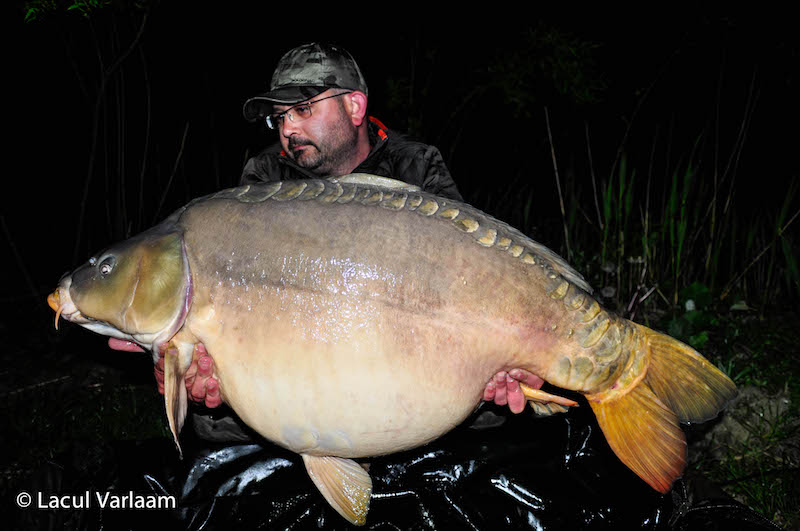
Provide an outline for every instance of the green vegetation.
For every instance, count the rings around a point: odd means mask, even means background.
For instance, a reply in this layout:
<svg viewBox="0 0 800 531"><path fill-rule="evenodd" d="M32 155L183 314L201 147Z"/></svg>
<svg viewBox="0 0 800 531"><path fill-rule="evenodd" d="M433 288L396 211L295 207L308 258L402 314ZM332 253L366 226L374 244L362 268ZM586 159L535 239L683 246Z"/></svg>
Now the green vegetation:
<svg viewBox="0 0 800 531"><path fill-rule="evenodd" d="M155 383L150 380L149 357L145 355L117 356L104 352L105 344L91 337L79 338L74 334L64 333L45 342L27 340L27 344L10 344L3 354L4 365L12 369L3 373L0 382L0 413L4 421L4 435L0 440L0 452L5 456L0 477L0 492L7 492L21 477L76 448L100 447L112 441L170 437L164 413L162 396L155 392ZM89 353L106 354L105 364L72 351L76 338Z"/></svg>
<svg viewBox="0 0 800 531"><path fill-rule="evenodd" d="M699 311L688 312L670 321L670 330L679 333L717 363L737 384L740 392L723 417L712 425L703 438L690 447L691 469L715 481L725 492L779 524L794 529L800 524L800 422L800 385L796 373L797 356L793 354L800 339L800 322L796 315L772 313L768 318L761 318L752 310L718 311L710 307Z"/></svg>
<svg viewBox="0 0 800 531"><path fill-rule="evenodd" d="M599 221L590 232L578 226L589 218L573 217L570 246L582 248L583 268L607 305L625 315L666 332L699 350L734 380L741 393L697 447L689 447L694 471L714 480L728 494L779 524L794 527L800 524L800 482L796 479L800 470L800 382L796 374L800 336L800 320L795 312L784 309L787 301L797 300L797 244L787 230L798 215L797 181L790 185L778 210L750 217L730 189L723 208L716 209L719 189L703 185L711 181L691 158L681 167L671 171L661 205L654 205L647 190L637 199L631 199L638 179L623 155L615 177L599 188ZM566 202L586 200L574 196Z"/></svg>
<svg viewBox="0 0 800 531"><path fill-rule="evenodd" d="M800 213L800 178L779 180L788 184L763 196L749 194L742 182L755 183L759 177L740 174L740 162L747 148L746 136L753 114L752 87L744 102L737 134L725 144L717 133L722 122L712 121L678 152L679 141L654 134L648 155L631 145L629 133L636 125L633 113L607 175L594 167L601 154L591 143L588 122L585 126L587 170L566 180L559 167L560 155L552 140L557 122L546 108L544 114L557 193L548 200L561 206L561 230L530 215L542 186L541 181L531 184L520 199L503 198L514 206L493 202L485 208L516 220L534 238L548 243L585 275L601 302L624 316L663 331L695 347L733 379L741 393L720 419L699 428L706 435L690 445L691 471L711 479L728 494L784 527L797 528L800 524L800 383L796 368L800 359L800 316L794 308L800 299L798 226ZM511 209L525 213L516 219Z"/></svg>
<svg viewBox="0 0 800 531"><path fill-rule="evenodd" d="M24 3L24 16L26 22L32 22L57 13L63 12L80 14L81 16L88 17L93 11L110 5L112 0L34 0Z"/></svg>
<svg viewBox="0 0 800 531"><path fill-rule="evenodd" d="M726 493L779 524L793 528L800 525L800 380L796 374L800 341L800 317L787 305L798 300L798 243L790 229L800 213L797 179L781 192L778 208L759 210L735 194L734 175L716 180L714 170L703 163L698 139L685 161L670 170L659 194L653 192L654 182L633 168L623 152L610 179L592 187L594 198L567 184L566 205L597 205L597 217L586 215L564 215L565 230L571 238L561 246L562 256L570 249L577 269L585 274L604 304L628 317L665 332L695 347L731 377L741 392L731 404L722 419L710 424L706 437L690 448L693 471L714 480Z"/></svg>

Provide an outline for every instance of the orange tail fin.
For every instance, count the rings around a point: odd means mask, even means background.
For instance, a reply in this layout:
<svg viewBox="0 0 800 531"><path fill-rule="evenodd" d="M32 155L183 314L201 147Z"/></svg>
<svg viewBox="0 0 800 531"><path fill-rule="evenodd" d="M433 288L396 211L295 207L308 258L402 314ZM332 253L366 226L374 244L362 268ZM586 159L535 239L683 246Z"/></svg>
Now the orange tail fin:
<svg viewBox="0 0 800 531"><path fill-rule="evenodd" d="M620 460L655 489L663 493L668 491L674 481L682 475L686 459L686 441L678 422L701 422L714 417L735 394L735 386L731 380L692 348L670 337L640 325L635 325L645 351L643 377L633 379L633 384L627 389L618 389L587 396L601 428L610 446Z"/></svg>

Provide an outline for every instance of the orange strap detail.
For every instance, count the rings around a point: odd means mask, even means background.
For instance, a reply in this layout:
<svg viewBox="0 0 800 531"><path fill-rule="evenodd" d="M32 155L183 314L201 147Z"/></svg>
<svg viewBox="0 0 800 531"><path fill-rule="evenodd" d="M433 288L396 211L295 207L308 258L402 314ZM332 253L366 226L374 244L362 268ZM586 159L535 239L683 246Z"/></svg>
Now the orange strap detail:
<svg viewBox="0 0 800 531"><path fill-rule="evenodd" d="M386 132L387 127L378 119L376 117L370 116L369 119L371 122L377 125L379 129L378 132L378 136L383 140L389 137Z"/></svg>

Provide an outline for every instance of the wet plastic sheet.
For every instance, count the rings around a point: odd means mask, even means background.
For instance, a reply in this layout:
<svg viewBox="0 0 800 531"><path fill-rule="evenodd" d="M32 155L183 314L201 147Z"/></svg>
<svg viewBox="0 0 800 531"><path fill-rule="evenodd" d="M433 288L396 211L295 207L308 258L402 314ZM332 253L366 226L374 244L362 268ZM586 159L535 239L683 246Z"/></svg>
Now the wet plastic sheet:
<svg viewBox="0 0 800 531"><path fill-rule="evenodd" d="M662 530L717 529L764 530L777 528L749 509L725 498L701 499L681 480L666 496L653 491L620 463L608 448L587 408L577 408L566 415L537 419L528 414L512 415L493 405L485 405L471 419L441 439L416 450L367 460L373 481L373 495L365 529L534 529L631 529ZM31 488L71 493L86 490L165 494L176 496L177 509L143 510L100 509L96 505L85 510L23 512L20 528L141 529L166 528L177 530L244 529L355 529L330 508L309 479L300 457L271 444L211 444L198 438L188 425L182 436L184 459L179 460L173 444L165 440L119 443L103 450L105 464L98 470L82 470L80 464L65 457Z"/></svg>

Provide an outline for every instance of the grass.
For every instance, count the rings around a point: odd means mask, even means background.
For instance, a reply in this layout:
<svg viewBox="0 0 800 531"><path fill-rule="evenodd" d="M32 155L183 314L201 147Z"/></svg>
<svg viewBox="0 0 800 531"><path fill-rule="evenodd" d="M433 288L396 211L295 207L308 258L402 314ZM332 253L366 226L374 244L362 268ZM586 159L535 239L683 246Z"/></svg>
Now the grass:
<svg viewBox="0 0 800 531"><path fill-rule="evenodd" d="M795 529L800 523L800 483L796 479L800 470L800 379L796 376L797 352L800 336L800 317L795 313L772 311L758 312L752 309L731 309L713 298L705 286L695 284L682 291L679 301L685 308L687 301L695 302L693 308L662 317L657 326L698 349L734 380L740 395L730 404L721 419L714 422L705 437L690 446L691 469L713 480L729 495L782 526Z"/></svg>
<svg viewBox="0 0 800 531"><path fill-rule="evenodd" d="M113 441L143 440L170 436L164 420L163 398L155 392L155 383L149 379L151 361L145 356L114 356L98 338L73 333L63 330L59 337L52 334L43 339L38 334L15 336L2 353L4 370L0 379L0 417L4 422L3 435L0 440L0 492L5 500L30 477L65 454L74 453L68 461L74 460L89 468L96 465L96 456L92 453ZM4 319L4 325L21 331L31 323L17 323L15 316ZM47 322L40 322L40 330L47 330Z"/></svg>
<svg viewBox="0 0 800 531"><path fill-rule="evenodd" d="M739 395L730 405L722 420L713 425L710 432L690 450L693 470L708 477L718 484L726 493L782 526L795 529L800 523L800 443L800 382L793 371L797 358L786 353L795 351L800 337L800 319L795 315L772 315L769 319L761 318L752 311L721 312L706 323L704 353L718 364L737 384ZM697 332L689 327L687 333Z"/></svg>

